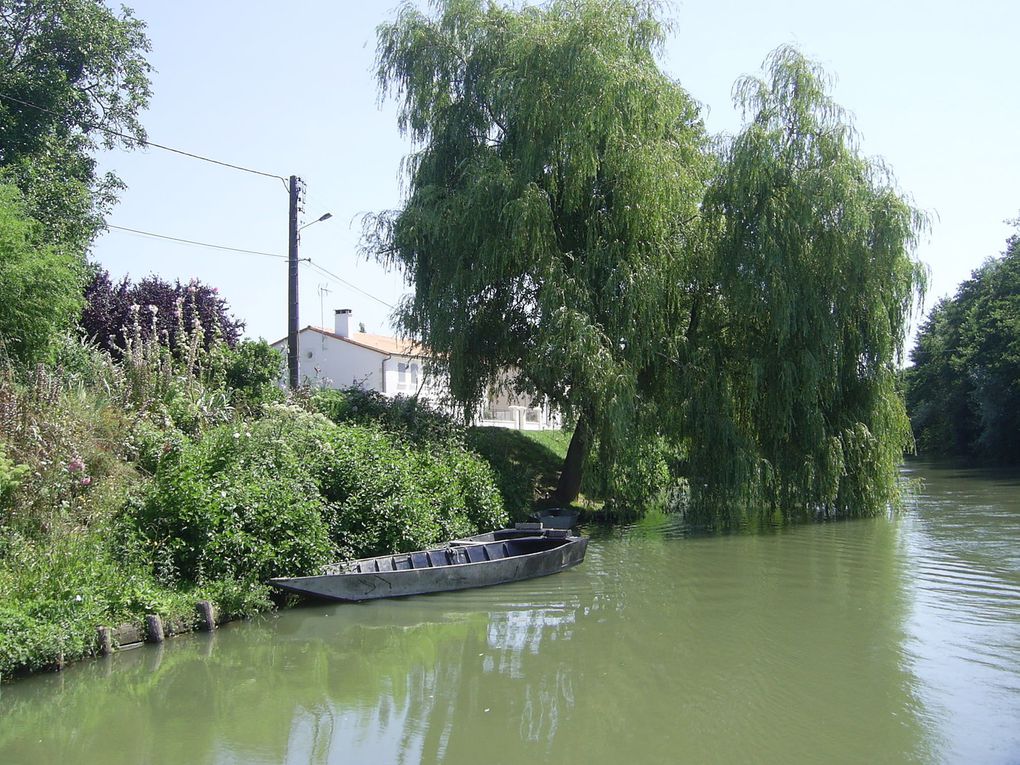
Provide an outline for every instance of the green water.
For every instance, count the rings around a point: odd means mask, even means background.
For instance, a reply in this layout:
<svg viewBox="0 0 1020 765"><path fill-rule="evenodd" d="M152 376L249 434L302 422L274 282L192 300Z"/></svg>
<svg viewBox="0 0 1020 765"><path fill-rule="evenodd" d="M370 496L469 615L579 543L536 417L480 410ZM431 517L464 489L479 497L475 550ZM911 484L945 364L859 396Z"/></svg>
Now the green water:
<svg viewBox="0 0 1020 765"><path fill-rule="evenodd" d="M1020 481L1003 476L914 467L904 474L924 481L907 510L897 518L806 526L763 535L692 536L667 519L594 535L585 564L562 575L503 587L358 605L313 606L76 665L61 674L36 677L0 688L0 763L601 763L746 762L779 763L1020 763Z"/></svg>

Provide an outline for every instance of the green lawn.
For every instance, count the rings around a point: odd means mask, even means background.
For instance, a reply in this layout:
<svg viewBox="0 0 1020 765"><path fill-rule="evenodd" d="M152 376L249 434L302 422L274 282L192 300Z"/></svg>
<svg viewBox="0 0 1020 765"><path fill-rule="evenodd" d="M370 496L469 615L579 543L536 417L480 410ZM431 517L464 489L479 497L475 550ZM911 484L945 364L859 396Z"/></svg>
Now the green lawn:
<svg viewBox="0 0 1020 765"><path fill-rule="evenodd" d="M570 439L571 434L563 431L519 431L494 427L474 427L467 430L467 445L491 464L497 475L497 482L503 495L505 506L513 521L525 520L536 507L548 506L548 497L555 488Z"/></svg>

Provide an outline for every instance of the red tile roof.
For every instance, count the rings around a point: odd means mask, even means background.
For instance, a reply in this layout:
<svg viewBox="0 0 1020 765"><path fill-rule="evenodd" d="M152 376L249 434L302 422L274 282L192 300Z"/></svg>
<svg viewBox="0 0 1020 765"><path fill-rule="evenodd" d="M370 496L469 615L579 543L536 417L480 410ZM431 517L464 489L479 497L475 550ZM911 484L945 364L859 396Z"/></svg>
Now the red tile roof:
<svg viewBox="0 0 1020 765"><path fill-rule="evenodd" d="M386 355L396 355L424 357L427 353L424 347L411 341L392 337L359 332L352 334L348 338L322 328L309 325L300 331L310 331ZM275 346L286 342L287 338L285 337L271 344Z"/></svg>

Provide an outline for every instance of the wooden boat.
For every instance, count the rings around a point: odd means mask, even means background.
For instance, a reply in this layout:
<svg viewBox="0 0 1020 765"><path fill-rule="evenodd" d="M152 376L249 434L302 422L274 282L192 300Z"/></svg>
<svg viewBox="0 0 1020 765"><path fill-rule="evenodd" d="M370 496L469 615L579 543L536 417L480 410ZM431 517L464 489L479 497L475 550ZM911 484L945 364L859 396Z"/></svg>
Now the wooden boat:
<svg viewBox="0 0 1020 765"><path fill-rule="evenodd" d="M569 508L553 507L532 514L531 518L536 521L542 523L545 528L558 529L570 529L577 525L579 515L578 511Z"/></svg>
<svg viewBox="0 0 1020 765"><path fill-rule="evenodd" d="M586 552L587 538L571 534L565 530L545 528L535 522L452 541L434 549L374 557L326 566L321 575L270 579L268 583L279 589L319 598L344 601L358 601L457 590L494 585L554 574L581 563Z"/></svg>

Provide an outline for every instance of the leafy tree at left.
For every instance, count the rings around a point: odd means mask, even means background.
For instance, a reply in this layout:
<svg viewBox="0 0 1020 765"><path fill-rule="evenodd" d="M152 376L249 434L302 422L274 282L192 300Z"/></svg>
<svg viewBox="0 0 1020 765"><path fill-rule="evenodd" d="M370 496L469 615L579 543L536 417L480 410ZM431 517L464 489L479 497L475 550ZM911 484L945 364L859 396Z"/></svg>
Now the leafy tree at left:
<svg viewBox="0 0 1020 765"><path fill-rule="evenodd" d="M93 154L98 147L133 146L146 137L137 115L147 106L150 97L149 66L143 54L151 48L142 23L125 8L117 15L100 0L7 0L0 4L0 179L18 186L24 194L28 213L44 224L43 235L47 241L84 256L122 184L114 174L99 174Z"/></svg>
<svg viewBox="0 0 1020 765"><path fill-rule="evenodd" d="M34 361L43 355L53 334L69 325L81 310L83 271L79 259L65 250L42 242L42 226L27 215L23 198L18 189L9 185L0 185L0 351L17 361L26 363Z"/></svg>

